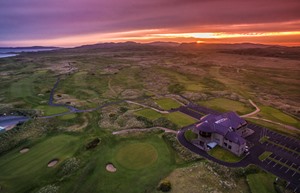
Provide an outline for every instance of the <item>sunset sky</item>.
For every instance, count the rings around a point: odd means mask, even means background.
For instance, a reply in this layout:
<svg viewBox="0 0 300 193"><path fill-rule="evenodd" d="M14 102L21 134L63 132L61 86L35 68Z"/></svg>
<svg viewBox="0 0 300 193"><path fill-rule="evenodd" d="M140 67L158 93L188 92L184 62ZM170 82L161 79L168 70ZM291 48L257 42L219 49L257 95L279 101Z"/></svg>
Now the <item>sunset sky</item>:
<svg viewBox="0 0 300 193"><path fill-rule="evenodd" d="M300 0L0 0L0 46L31 46L35 45L54 46L63 46L67 47L104 42L114 42L135 41L140 42L167 41L209 43L236 43L247 42L267 44L276 44L294 46L300 46Z"/></svg>

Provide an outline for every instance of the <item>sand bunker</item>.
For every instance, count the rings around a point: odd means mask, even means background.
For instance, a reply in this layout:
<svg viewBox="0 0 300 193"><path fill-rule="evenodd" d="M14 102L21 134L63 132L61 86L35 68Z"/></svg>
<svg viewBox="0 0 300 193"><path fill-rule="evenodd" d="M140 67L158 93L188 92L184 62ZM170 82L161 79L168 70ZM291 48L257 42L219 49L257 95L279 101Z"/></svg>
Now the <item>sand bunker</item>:
<svg viewBox="0 0 300 193"><path fill-rule="evenodd" d="M29 151L29 148L24 148L20 150L20 153L25 153Z"/></svg>
<svg viewBox="0 0 300 193"><path fill-rule="evenodd" d="M50 161L47 166L49 167L53 167L60 161L58 159L54 159Z"/></svg>
<svg viewBox="0 0 300 193"><path fill-rule="evenodd" d="M117 170L113 164L110 163L106 165L106 170L110 172L116 172Z"/></svg>

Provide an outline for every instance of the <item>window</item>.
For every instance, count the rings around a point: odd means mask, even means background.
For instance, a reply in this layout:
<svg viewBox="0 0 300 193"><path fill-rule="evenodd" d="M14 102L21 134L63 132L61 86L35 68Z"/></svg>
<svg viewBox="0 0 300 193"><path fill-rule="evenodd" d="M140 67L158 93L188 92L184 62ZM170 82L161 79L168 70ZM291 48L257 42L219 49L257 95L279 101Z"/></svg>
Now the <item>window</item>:
<svg viewBox="0 0 300 193"><path fill-rule="evenodd" d="M224 142L224 146L227 147L228 144Z"/></svg>
<svg viewBox="0 0 300 193"><path fill-rule="evenodd" d="M233 147L230 145L229 144L228 149L231 149Z"/></svg>

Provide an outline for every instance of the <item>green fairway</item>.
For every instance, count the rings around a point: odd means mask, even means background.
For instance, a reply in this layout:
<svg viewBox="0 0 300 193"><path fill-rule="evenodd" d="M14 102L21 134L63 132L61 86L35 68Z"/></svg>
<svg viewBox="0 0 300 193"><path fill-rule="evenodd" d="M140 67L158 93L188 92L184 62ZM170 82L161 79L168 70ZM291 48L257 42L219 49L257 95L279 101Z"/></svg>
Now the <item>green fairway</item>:
<svg viewBox="0 0 300 193"><path fill-rule="evenodd" d="M198 120L195 119L187 115L180 112L173 112L168 114L167 113L166 118L180 127L183 127L194 123L198 121Z"/></svg>
<svg viewBox="0 0 300 193"><path fill-rule="evenodd" d="M0 162L0 183L6 191L4 192L26 192L34 186L40 186L41 180L47 175L51 175L54 171L56 167L52 168L47 167L48 162L54 158L59 159L60 163L67 158L72 156L75 152L78 147L77 143L78 141L78 137L67 135L59 135L45 140L30 147L29 145L29 151L23 154L19 153L19 148L1 157Z"/></svg>
<svg viewBox="0 0 300 193"><path fill-rule="evenodd" d="M296 119L291 116L288 115L282 112L281 111L271 107L267 106L262 106L261 108L260 106L261 112L258 114L267 119L268 119L281 122L287 124L293 125L300 128L300 122Z"/></svg>
<svg viewBox="0 0 300 193"><path fill-rule="evenodd" d="M35 108L42 111L43 111L45 116L50 115L57 114L61 113L68 112L68 109L65 107L56 107L47 105L45 106L39 106Z"/></svg>
<svg viewBox="0 0 300 193"><path fill-rule="evenodd" d="M237 162L241 160L242 158L243 157L239 157L231 152L219 146L217 146L215 147L208 152L210 155L220 160L227 162Z"/></svg>
<svg viewBox="0 0 300 193"><path fill-rule="evenodd" d="M263 173L259 173L257 174L251 174L247 176L247 180L251 191L253 193L276 193L276 191L274 188L273 181L274 183L275 177L276 176L269 174Z"/></svg>
<svg viewBox="0 0 300 193"><path fill-rule="evenodd" d="M210 100L206 101L202 101L198 102L199 104L222 112L233 111L237 112L239 114L246 114L252 111L253 110L245 105L245 104L238 101L231 100L224 98L217 98Z"/></svg>
<svg viewBox="0 0 300 193"><path fill-rule="evenodd" d="M154 192L155 189L160 180L166 176L176 167L175 162L175 156L168 147L162 138L156 135L148 135L146 136L140 136L137 138L131 137L122 140L114 139L108 140L96 151L92 152L92 158L88 160L80 173L64 184L61 188L61 192L74 192L78 193L89 192L105 192L113 193L128 192L133 193L150 192ZM111 163L116 167L117 171L113 173L106 171L105 167L107 163ZM126 164L134 165L140 169L128 169ZM143 150L148 150L151 152L143 152ZM147 159L148 158L152 160L150 163ZM134 150L140 152L135 154ZM135 156L135 159L132 159L131 156ZM133 163L130 161L135 161L138 163Z"/></svg>
<svg viewBox="0 0 300 193"><path fill-rule="evenodd" d="M119 164L128 169L141 169L147 167L152 164L157 160L158 156L157 152L155 148L153 145L146 143L132 143L134 144L129 144L120 148L117 152L116 156L116 160Z"/></svg>
<svg viewBox="0 0 300 193"><path fill-rule="evenodd" d="M59 117L59 119L63 120L67 120L76 118L77 116L77 114L73 113L74 114L70 114L64 115Z"/></svg>
<svg viewBox="0 0 300 193"><path fill-rule="evenodd" d="M181 104L177 102L177 101L170 98L163 98L161 99L155 100L155 101L161 108L165 110L169 110L173 108L177 108L181 106Z"/></svg>
<svg viewBox="0 0 300 193"><path fill-rule="evenodd" d="M162 117L162 114L151 109L146 109L148 108L144 109L143 109L135 112L135 115L140 116L146 117L146 118L150 120L154 120L159 118Z"/></svg>

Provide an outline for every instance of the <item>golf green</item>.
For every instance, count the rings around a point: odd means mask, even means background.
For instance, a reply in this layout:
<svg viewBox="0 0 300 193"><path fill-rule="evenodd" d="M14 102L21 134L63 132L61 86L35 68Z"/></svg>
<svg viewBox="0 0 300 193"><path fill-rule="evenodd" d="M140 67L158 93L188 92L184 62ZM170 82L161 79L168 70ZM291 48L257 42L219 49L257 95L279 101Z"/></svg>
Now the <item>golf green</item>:
<svg viewBox="0 0 300 193"><path fill-rule="evenodd" d="M137 170L145 168L149 166L154 163L157 159L158 158L158 154L156 148L152 145L148 143L135 143L131 144L128 144L122 147L117 151L116 156L116 160L119 164L125 168L129 169L133 169Z"/></svg>

